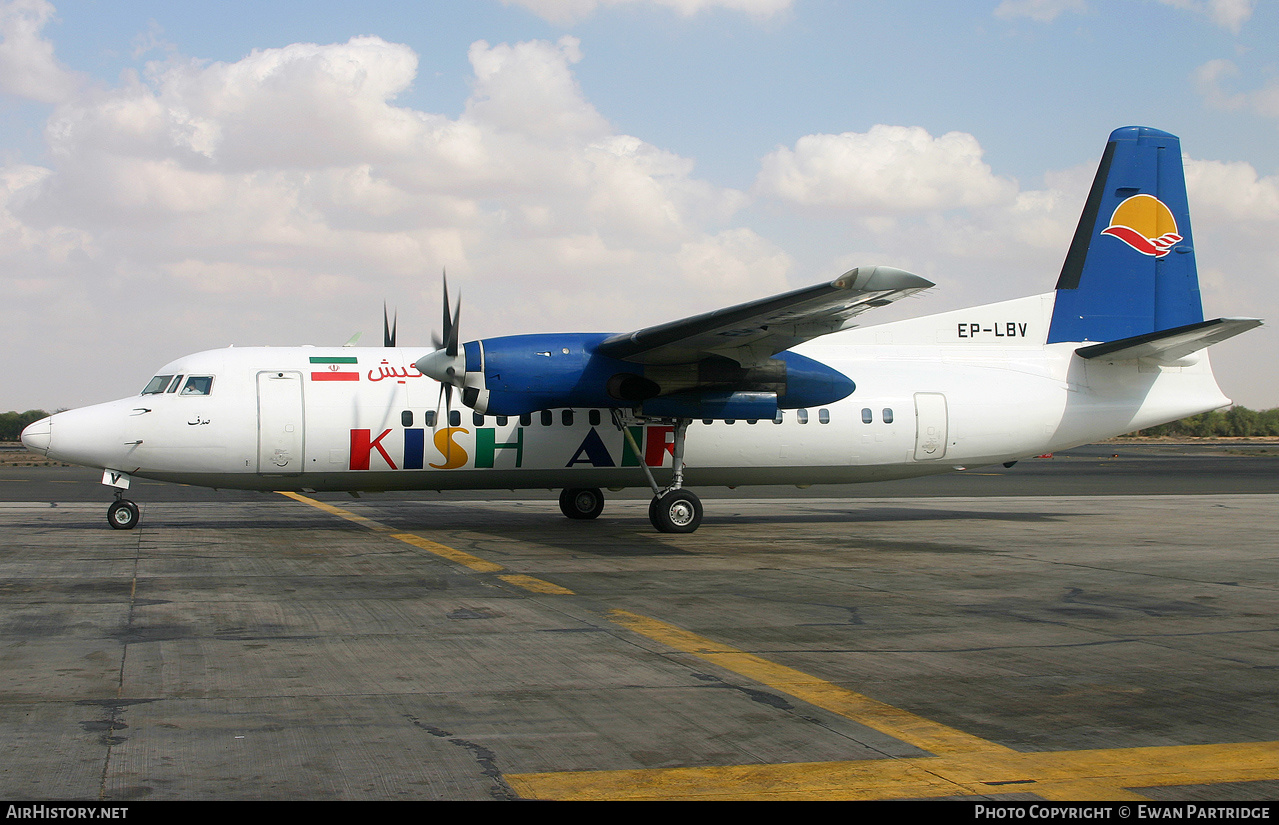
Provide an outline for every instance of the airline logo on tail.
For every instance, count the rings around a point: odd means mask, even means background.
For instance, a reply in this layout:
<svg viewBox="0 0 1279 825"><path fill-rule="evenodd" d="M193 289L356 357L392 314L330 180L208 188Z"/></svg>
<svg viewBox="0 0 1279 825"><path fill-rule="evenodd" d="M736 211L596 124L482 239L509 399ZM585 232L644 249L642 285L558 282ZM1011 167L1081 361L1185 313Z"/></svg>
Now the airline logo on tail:
<svg viewBox="0 0 1279 825"><path fill-rule="evenodd" d="M1174 245L1184 239L1178 234L1176 221L1170 209L1161 201L1150 195L1140 194L1125 199L1115 210L1111 217L1110 225L1100 233L1116 237L1140 253L1158 258L1165 257Z"/></svg>

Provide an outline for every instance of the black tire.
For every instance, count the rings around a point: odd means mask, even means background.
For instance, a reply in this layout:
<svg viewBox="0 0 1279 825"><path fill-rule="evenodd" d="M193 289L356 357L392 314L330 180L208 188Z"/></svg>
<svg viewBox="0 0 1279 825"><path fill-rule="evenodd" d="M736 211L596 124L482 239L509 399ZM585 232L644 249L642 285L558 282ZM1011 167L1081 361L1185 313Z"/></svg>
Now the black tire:
<svg viewBox="0 0 1279 825"><path fill-rule="evenodd" d="M112 503L108 509L107 518L108 522L112 528L123 530L133 529L138 524L140 517L139 509L135 503L126 499L121 499Z"/></svg>
<svg viewBox="0 0 1279 825"><path fill-rule="evenodd" d="M562 512L568 518L578 520L587 520L597 518L604 508L604 497L600 488L566 488L561 491L559 498L559 505Z"/></svg>
<svg viewBox="0 0 1279 825"><path fill-rule="evenodd" d="M699 498L689 490L677 489L666 493L654 499L650 506L650 519L653 525L659 532L670 533L691 533L697 530L702 520L703 508Z"/></svg>

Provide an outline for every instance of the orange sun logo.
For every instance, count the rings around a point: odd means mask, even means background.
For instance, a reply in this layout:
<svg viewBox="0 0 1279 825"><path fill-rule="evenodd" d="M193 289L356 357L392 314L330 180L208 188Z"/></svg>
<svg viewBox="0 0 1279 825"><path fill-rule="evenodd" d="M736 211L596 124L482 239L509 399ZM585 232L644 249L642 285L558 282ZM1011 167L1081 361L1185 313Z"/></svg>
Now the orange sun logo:
<svg viewBox="0 0 1279 825"><path fill-rule="evenodd" d="M1167 206L1155 197L1143 193L1126 199L1114 210L1108 227L1100 233L1117 238L1143 254L1159 258L1165 257L1174 245L1183 239L1177 230L1176 220Z"/></svg>

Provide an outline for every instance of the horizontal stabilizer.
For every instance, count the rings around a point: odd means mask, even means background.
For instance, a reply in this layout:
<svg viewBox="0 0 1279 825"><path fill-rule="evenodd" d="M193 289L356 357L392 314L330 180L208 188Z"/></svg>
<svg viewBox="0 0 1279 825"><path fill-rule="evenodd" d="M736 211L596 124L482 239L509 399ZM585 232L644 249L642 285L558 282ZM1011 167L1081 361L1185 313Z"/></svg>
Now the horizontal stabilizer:
<svg viewBox="0 0 1279 825"><path fill-rule="evenodd" d="M1182 358L1216 343L1223 341L1262 324L1261 319L1249 318L1220 318L1078 348L1076 352L1081 358L1111 361L1142 359L1170 365Z"/></svg>

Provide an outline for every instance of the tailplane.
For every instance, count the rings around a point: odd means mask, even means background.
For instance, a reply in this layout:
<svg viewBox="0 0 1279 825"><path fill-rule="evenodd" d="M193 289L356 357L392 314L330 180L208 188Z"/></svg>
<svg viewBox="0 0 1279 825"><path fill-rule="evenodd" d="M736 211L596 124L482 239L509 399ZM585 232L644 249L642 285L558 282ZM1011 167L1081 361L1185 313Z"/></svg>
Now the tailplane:
<svg viewBox="0 0 1279 825"><path fill-rule="evenodd" d="M1147 127L1124 127L1111 134L1059 278L1048 342L1110 342L1203 323L1203 317L1179 138Z"/></svg>

